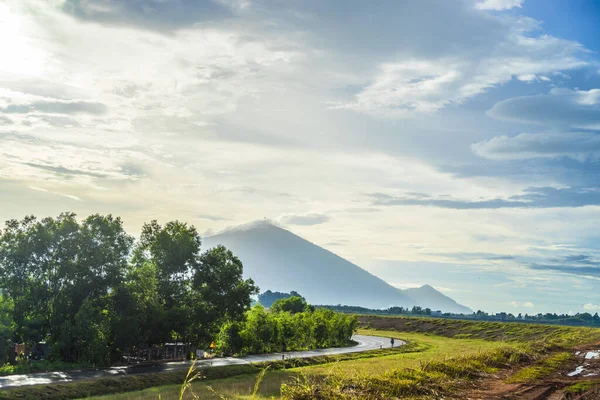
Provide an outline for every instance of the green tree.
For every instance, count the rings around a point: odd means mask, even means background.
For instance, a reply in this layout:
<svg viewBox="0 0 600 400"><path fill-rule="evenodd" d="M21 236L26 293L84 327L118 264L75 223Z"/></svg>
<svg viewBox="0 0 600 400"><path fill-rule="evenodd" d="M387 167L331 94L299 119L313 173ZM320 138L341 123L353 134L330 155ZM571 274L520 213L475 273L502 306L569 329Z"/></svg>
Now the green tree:
<svg viewBox="0 0 600 400"><path fill-rule="evenodd" d="M291 291L290 293L276 292L272 292L271 290L267 290L267 291L263 293L258 296L258 300L265 308L270 308L275 301L279 299L282 299L294 296L300 297L305 300L299 293L295 291Z"/></svg>
<svg viewBox="0 0 600 400"><path fill-rule="evenodd" d="M148 349L154 344L162 343L164 338L168 336L165 321L166 317L164 309L161 305L158 295L158 280L155 266L147 261L137 265L133 265L121 285L116 288L112 295L115 316L112 320L115 337L115 356L132 354L135 349Z"/></svg>
<svg viewBox="0 0 600 400"><path fill-rule="evenodd" d="M2 365L8 361L8 341L12 340L14 332L12 326L12 303L8 300L4 296L0 294L0 365Z"/></svg>
<svg viewBox="0 0 600 400"><path fill-rule="evenodd" d="M186 340L192 331L190 324L194 317L193 308L196 304L197 299L192 296L190 284L192 271L198 269L200 258L200 251L201 239L195 228L179 221L170 221L163 227L155 220L143 225L139 243L135 250L133 262L137 269L146 264L151 264L155 274L157 299L163 310L164 316L160 322L160 326L155 326L156 330L162 334L162 340Z"/></svg>
<svg viewBox="0 0 600 400"><path fill-rule="evenodd" d="M222 352L227 355L237 355L242 354L244 347L244 341L241 334L245 323L237 321L227 321L221 328L217 337L217 343L216 343L218 351Z"/></svg>
<svg viewBox="0 0 600 400"><path fill-rule="evenodd" d="M231 251L222 246L218 246L203 253L192 272L192 286L194 302L195 340L202 342L210 342L219 331L220 326L226 321L235 321L243 319L245 312L250 308L251 296L257 294L258 290L252 279L243 279L243 265L239 258L235 257Z"/></svg>
<svg viewBox="0 0 600 400"><path fill-rule="evenodd" d="M270 310L274 312L284 312L297 313L305 311L308 309L308 305L306 301L302 298L297 296L291 296L293 297L284 298L276 300L271 306Z"/></svg>
<svg viewBox="0 0 600 400"><path fill-rule="evenodd" d="M73 213L64 213L55 218L45 218L40 221L31 216L20 221L14 220L8 221L0 237L0 287L13 304L13 320L16 327L15 339L32 344L49 337L57 356L66 361L77 361L82 352L81 342L76 335L76 317L84 303L104 300L120 281L128 267L128 258L133 240L123 229L121 219L110 216L91 215L79 225Z"/></svg>

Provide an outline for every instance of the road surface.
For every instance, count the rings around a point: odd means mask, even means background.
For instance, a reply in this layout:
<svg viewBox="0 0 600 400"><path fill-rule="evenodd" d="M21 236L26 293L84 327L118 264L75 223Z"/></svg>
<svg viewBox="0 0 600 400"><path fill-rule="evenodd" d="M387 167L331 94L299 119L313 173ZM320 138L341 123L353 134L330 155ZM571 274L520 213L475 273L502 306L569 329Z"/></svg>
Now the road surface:
<svg viewBox="0 0 600 400"><path fill-rule="evenodd" d="M0 377L0 389L10 388L29 385L46 384L91 379L147 373L167 372L188 369L190 365L190 361L179 361L148 365L113 367L105 369L91 370L76 370L65 372L58 371L6 376ZM324 349L255 355L240 357L230 357L201 360L197 362L197 368L203 368L217 366L236 365L272 361L291 358L305 358L317 356L342 354L372 350L390 347L390 339L383 337L356 335L352 339L359 344L351 347ZM403 341L396 339L395 346L404 345Z"/></svg>

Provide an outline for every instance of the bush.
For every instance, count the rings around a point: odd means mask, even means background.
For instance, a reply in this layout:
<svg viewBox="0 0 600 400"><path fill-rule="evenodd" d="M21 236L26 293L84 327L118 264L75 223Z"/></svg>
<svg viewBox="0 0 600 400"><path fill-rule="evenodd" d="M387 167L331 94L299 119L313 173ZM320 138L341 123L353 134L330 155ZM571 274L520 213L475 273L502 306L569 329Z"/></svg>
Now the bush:
<svg viewBox="0 0 600 400"><path fill-rule="evenodd" d="M230 355L259 354L264 353L347 346L352 344L351 338L357 327L357 318L351 315L336 313L332 311L323 309L312 310L308 307L304 307L304 311L300 312L278 311L267 312L262 306L258 305L247 312L244 322L228 322L221 328L217 341L218 350Z"/></svg>

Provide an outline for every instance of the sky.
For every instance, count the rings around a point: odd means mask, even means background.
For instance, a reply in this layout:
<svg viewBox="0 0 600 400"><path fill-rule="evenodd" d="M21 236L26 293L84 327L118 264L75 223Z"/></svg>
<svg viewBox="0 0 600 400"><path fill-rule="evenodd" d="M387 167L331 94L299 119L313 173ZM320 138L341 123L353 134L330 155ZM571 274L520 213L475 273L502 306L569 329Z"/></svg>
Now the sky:
<svg viewBox="0 0 600 400"><path fill-rule="evenodd" d="M595 312L600 309L600 230L600 7L598 1L496 0L409 1L305 0L0 0L0 219L53 216L72 210L82 218L94 212L122 216L127 230L136 236L144 222L179 219L191 223L206 235L224 228L267 218L301 236L340 255L401 288L429 283L466 306L491 312Z"/></svg>

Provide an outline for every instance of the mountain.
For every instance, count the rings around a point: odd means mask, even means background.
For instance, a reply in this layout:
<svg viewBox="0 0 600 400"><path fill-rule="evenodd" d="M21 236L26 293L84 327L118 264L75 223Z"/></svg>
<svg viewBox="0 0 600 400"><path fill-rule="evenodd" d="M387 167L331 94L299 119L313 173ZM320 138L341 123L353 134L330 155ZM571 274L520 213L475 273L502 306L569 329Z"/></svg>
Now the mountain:
<svg viewBox="0 0 600 400"><path fill-rule="evenodd" d="M382 309L394 306L411 307L418 304L407 291L401 291L352 263L286 230L267 222L260 222L224 231L223 233L203 238L203 248L211 248L221 244L227 247L242 260L244 267L244 276L252 278L262 291L273 290L284 292L296 291L302 294L311 304L352 305ZM438 301L445 306L462 307L437 291L419 288L411 292L428 304L419 306L448 311L441 307L430 306Z"/></svg>
<svg viewBox="0 0 600 400"><path fill-rule="evenodd" d="M441 310L445 312L469 314L471 314L473 311L467 307L461 305L454 300L438 291L430 285L423 285L422 287L406 289L401 292L407 295L415 301L415 304L425 308L430 308L433 310Z"/></svg>

